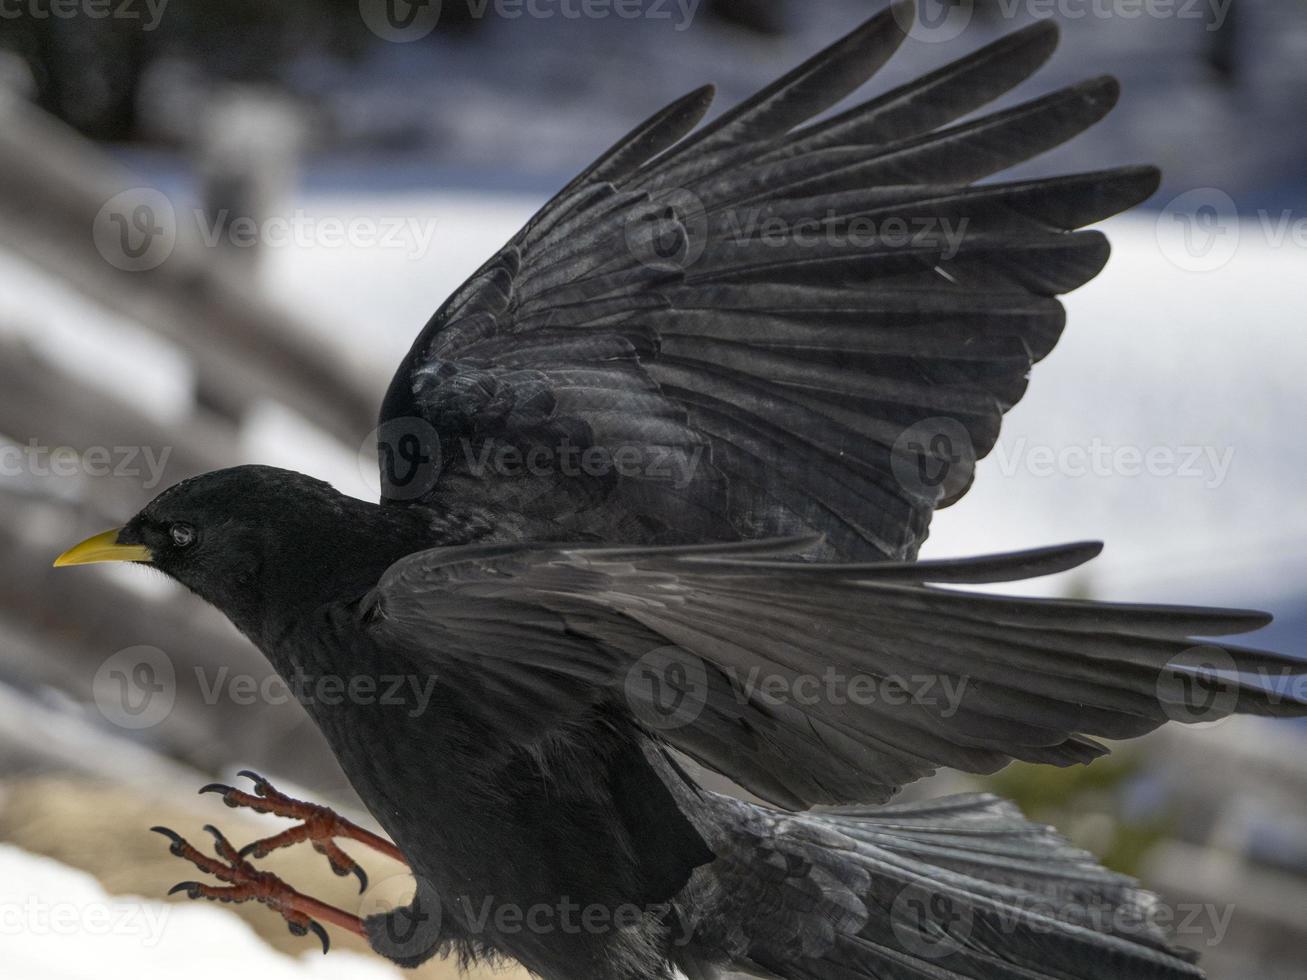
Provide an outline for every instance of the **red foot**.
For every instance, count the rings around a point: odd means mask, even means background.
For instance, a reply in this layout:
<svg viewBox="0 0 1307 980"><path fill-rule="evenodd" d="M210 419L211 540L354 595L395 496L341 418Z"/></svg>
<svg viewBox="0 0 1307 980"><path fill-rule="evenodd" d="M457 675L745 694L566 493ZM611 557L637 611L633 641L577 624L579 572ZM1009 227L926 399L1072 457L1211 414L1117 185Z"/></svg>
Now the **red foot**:
<svg viewBox="0 0 1307 980"><path fill-rule="evenodd" d="M249 770L239 772L254 783L254 795L220 783L208 784L199 793L218 792L227 806L235 808L243 807L301 821L299 825L273 836L255 841L240 849L239 857L263 858L275 850L309 840L315 849L327 857L333 871L338 875L354 874L359 879L360 893L366 890L368 880L365 871L334 842L337 837L356 840L406 865L406 859L392 843L340 816L327 807L294 799L276 790L268 780Z"/></svg>
<svg viewBox="0 0 1307 980"><path fill-rule="evenodd" d="M213 836L218 859L201 853L173 830L163 827L151 828L169 839L171 852L193 864L202 871L228 884L222 887L193 881L182 882L172 888L168 894L184 891L190 898L236 903L257 901L279 912L286 921L292 935L303 936L311 931L318 937L325 953L330 949L330 940L319 920L339 926L361 936L367 935L360 919L335 907L301 894L272 873L258 870L244 858L216 828L207 825L204 829Z"/></svg>

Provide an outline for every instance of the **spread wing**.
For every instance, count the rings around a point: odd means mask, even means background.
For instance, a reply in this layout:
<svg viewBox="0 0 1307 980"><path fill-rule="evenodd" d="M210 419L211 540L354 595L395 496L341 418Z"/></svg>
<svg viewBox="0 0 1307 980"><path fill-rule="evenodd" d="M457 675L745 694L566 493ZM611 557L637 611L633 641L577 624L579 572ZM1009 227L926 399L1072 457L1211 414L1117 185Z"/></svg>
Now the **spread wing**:
<svg viewBox="0 0 1307 980"><path fill-rule="evenodd" d="M1133 205L1153 192L1159 175L1147 166L1015 183L974 183L1056 146L1102 118L1118 97L1113 78L1094 79L1001 112L958 122L1028 77L1056 46L1056 27L1046 20L823 122L808 122L854 91L888 59L903 38L894 10L888 10L751 99L695 132L711 101L711 89L698 90L649 119L568 186L439 310L417 339L390 386L382 411L383 484L387 500L452 511L483 506L517 540L590 540L666 544L820 534L822 556L859 560L914 557L935 508L956 501L970 485L975 462L993 448L1003 413L1022 397L1031 365L1051 351L1064 325L1058 296L1096 276L1109 254L1102 234L1075 230ZM397 466L403 438L415 443L426 467Z"/></svg>
<svg viewBox="0 0 1307 980"><path fill-rule="evenodd" d="M1094 544L951 562L803 563L785 559L810 543L801 540L676 548L615 548L530 545L471 546L419 552L393 565L364 603L376 640L413 658L442 680L458 711L489 744L529 746L618 713L759 795L782 806L884 801L900 786L946 766L986 774L1014 759L1063 765L1089 761L1107 752L1093 737L1120 739L1141 735L1171 720L1208 721L1236 712L1275 715L1307 714L1301 697L1304 663L1272 653L1191 640L1247 632L1269 621L1262 613L995 596L939 587L1018 580L1076 567L1099 552Z"/></svg>

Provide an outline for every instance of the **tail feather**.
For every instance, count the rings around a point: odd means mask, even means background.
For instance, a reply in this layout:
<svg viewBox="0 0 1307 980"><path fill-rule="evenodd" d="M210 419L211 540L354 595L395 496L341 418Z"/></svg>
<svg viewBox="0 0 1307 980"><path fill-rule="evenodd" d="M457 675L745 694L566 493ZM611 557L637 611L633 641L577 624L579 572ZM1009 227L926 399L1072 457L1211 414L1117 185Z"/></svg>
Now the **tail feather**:
<svg viewBox="0 0 1307 980"><path fill-rule="evenodd" d="M700 935L720 945L735 969L794 980L1192 980L1203 977L1192 952L1175 947L1157 921L1158 900L1134 880L1107 869L1046 826L1027 821L1012 804L989 795L964 795L926 803L792 815L718 797L724 832L715 843L719 860L697 872L697 895L711 911L699 922Z"/></svg>

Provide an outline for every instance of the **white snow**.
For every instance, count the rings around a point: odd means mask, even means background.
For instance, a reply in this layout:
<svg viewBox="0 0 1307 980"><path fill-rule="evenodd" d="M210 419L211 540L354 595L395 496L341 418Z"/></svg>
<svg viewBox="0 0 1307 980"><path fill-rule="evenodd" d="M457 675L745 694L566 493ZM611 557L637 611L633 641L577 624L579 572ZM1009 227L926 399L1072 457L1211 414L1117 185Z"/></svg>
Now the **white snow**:
<svg viewBox="0 0 1307 980"><path fill-rule="evenodd" d="M264 944L239 918L214 905L165 903L134 897L108 895L92 876L43 857L35 856L10 845L0 844L0 970L12 980L139 980L226 980L235 975L270 980L394 980L398 973L383 962L336 950L329 957L311 951L298 959L290 959Z"/></svg>

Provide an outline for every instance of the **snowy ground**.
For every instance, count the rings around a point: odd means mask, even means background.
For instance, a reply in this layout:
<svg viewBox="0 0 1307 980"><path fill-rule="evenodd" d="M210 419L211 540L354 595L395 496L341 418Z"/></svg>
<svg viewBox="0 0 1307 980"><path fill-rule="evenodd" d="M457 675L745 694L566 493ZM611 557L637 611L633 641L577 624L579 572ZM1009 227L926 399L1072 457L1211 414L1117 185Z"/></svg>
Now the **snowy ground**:
<svg viewBox="0 0 1307 980"><path fill-rule="evenodd" d="M228 980L233 974L271 980L394 980L398 973L381 961L338 951L329 956L309 952L297 961L268 948L240 919L215 906L204 904L177 904L107 894L91 876L46 858L34 856L14 847L0 844L0 958L5 976L19 980L131 980Z"/></svg>

